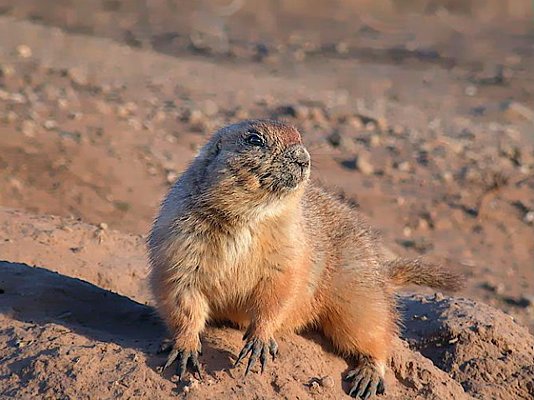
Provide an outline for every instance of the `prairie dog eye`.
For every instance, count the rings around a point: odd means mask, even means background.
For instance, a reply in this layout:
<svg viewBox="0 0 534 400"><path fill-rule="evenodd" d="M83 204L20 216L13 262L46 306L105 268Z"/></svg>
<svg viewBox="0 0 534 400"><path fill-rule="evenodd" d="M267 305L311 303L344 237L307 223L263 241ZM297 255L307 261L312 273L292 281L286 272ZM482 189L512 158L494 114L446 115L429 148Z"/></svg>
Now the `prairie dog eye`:
<svg viewBox="0 0 534 400"><path fill-rule="evenodd" d="M265 146L265 139L258 133L254 131L250 131L249 130L248 135L245 140L248 144L261 147Z"/></svg>

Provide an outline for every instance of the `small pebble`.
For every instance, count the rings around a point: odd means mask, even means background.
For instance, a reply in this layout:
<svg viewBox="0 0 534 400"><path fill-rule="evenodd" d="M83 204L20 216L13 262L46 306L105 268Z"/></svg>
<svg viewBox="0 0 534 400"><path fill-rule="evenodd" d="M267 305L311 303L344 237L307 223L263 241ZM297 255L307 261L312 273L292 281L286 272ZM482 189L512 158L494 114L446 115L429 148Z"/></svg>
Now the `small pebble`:
<svg viewBox="0 0 534 400"><path fill-rule="evenodd" d="M345 42L340 42L336 44L335 48L337 53L340 54L347 54L349 51L349 45Z"/></svg>
<svg viewBox="0 0 534 400"><path fill-rule="evenodd" d="M402 172L408 172L411 170L411 166L409 162L408 161L404 161L398 164L398 170Z"/></svg>
<svg viewBox="0 0 534 400"><path fill-rule="evenodd" d="M57 128L57 123L53 120L46 120L43 125L45 129L49 130L53 130L53 129Z"/></svg>
<svg viewBox="0 0 534 400"><path fill-rule="evenodd" d="M173 184L176 180L178 176L178 173L175 171L172 170L168 171L166 175L166 179L169 184Z"/></svg>
<svg viewBox="0 0 534 400"><path fill-rule="evenodd" d="M465 92L466 95L472 97L476 95L478 91L475 85L470 85L466 87L464 92Z"/></svg>
<svg viewBox="0 0 534 400"><path fill-rule="evenodd" d="M330 388L334 387L334 381L331 376L326 376L321 379L320 384L321 386L326 388Z"/></svg>
<svg viewBox="0 0 534 400"><path fill-rule="evenodd" d="M370 139L370 143L371 147L377 148L376 147L380 146L381 142L381 139L379 135L372 135Z"/></svg>
<svg viewBox="0 0 534 400"><path fill-rule="evenodd" d="M24 135L28 137L34 137L35 135L35 124L34 122L29 120L25 120L22 124L21 130Z"/></svg>
<svg viewBox="0 0 534 400"><path fill-rule="evenodd" d="M434 301L438 301L437 302L444 300L444 295L440 292L436 292L434 295Z"/></svg>
<svg viewBox="0 0 534 400"><path fill-rule="evenodd" d="M356 166L359 171L366 175L372 175L374 172L374 168L370 161L365 156L361 155L359 155L356 160Z"/></svg>
<svg viewBox="0 0 534 400"><path fill-rule="evenodd" d="M32 56L32 50L29 46L22 44L18 46L17 46L16 50L18 55L22 58L28 58Z"/></svg>
<svg viewBox="0 0 534 400"><path fill-rule="evenodd" d="M309 386L310 390L310 391L314 393L318 393L320 390L320 385L315 379L314 382L313 380Z"/></svg>
<svg viewBox="0 0 534 400"><path fill-rule="evenodd" d="M518 117L534 123L534 110L530 108L519 102L513 101L506 107L506 112L510 117L514 118Z"/></svg>
<svg viewBox="0 0 534 400"><path fill-rule="evenodd" d="M77 67L73 67L73 68L68 69L68 75L72 81L73 82L81 86L84 86L88 84L88 75L86 70L82 68Z"/></svg>
<svg viewBox="0 0 534 400"><path fill-rule="evenodd" d="M526 222L528 224L533 224L534 222L534 211L529 211L525 214L524 218L524 222Z"/></svg>
<svg viewBox="0 0 534 400"><path fill-rule="evenodd" d="M219 111L219 108L215 102L211 100L206 100L203 104L203 110L204 114L208 117L212 117L216 115Z"/></svg>

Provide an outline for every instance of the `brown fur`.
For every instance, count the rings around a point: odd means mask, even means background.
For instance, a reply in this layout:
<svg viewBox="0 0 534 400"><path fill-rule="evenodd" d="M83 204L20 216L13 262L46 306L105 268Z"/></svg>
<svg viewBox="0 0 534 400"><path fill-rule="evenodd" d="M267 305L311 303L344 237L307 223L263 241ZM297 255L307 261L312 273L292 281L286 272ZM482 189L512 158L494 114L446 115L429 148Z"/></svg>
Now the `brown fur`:
<svg viewBox="0 0 534 400"><path fill-rule="evenodd" d="M404 260L406 259L398 259L386 262L386 267L388 271L390 281L397 285L413 284L454 291L460 289L463 285L458 274L453 271L446 270L442 266L428 263L420 259Z"/></svg>
<svg viewBox="0 0 534 400"><path fill-rule="evenodd" d="M397 317L394 296L394 286L408 282L449 288L455 284L453 276L421 261L382 261L375 239L359 213L332 195L308 182L310 158L300 143L300 136L295 128L273 121L246 121L224 128L216 133L170 191L155 222L148 241L152 270L151 283L158 307L172 334L175 348L189 351L198 350L200 334L209 320L226 319L248 328L248 336L267 341L281 331L298 331L308 327L318 328L330 339L337 350L344 355L362 355L368 358L376 370L383 375L393 337L397 332ZM245 143L250 132L261 133L268 143L264 148L251 147Z"/></svg>

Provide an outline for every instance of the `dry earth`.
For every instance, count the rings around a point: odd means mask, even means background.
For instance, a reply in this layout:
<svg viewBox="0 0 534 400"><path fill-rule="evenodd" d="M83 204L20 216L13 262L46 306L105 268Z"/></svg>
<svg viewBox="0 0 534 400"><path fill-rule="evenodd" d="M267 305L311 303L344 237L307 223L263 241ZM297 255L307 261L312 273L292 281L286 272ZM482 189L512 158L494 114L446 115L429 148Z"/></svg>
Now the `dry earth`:
<svg viewBox="0 0 534 400"><path fill-rule="evenodd" d="M0 250L6 259L16 259L20 262L1 261L0 266L1 317L0 322L0 394L9 398L167 398L175 395L207 398L339 398L343 396L342 372L348 370L348 364L332 353L329 347L313 332L282 337L280 342L281 356L263 375L254 374L245 380L240 369L230 368L241 345L241 333L229 327L210 327L204 336L204 379L199 381L191 379L179 386L172 382L172 377L158 375L157 368L165 359L156 353L165 331L151 307L144 304L150 302L146 289L146 264L141 238L71 220L54 217L39 217L8 209L0 209ZM488 306L464 299L437 295L402 295L399 300L405 323L401 340L396 341L388 378L388 399L430 399L509 398L526 399L534 396L534 338L508 316Z"/></svg>
<svg viewBox="0 0 534 400"><path fill-rule="evenodd" d="M143 241L160 199L211 132L221 125L248 117L279 117L298 125L313 156L313 176L357 205L384 237L386 245L397 254L428 257L463 270L467 287L457 295L474 300L444 297L425 290L425 296L402 295L406 326L392 358L388 398L446 399L451 398L534 398L533 342L534 314L534 35L529 1L443 2L444 8L431 1L412 2L411 9L389 7L379 19L370 1L341 1L332 19L319 2L273 8L274 2L245 1L243 8L226 18L209 7L186 7L173 17L174 1L67 1L54 8L36 0L0 1L0 207L0 215L0 344L0 396L19 398L163 398L190 393L196 398L277 398L342 397L341 373L348 368L314 333L281 338L282 356L265 375L243 380L240 371L228 369L240 345L240 333L227 327L211 327L206 335L205 380L180 387L155 371L162 358L154 353L165 331L150 309ZM206 25L223 29L206 33Z"/></svg>

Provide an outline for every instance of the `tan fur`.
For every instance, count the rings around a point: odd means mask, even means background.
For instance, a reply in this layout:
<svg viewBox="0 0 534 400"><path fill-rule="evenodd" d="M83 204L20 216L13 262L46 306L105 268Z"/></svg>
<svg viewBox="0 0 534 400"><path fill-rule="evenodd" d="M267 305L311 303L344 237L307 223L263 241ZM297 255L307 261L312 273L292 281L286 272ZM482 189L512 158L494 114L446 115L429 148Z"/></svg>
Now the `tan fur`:
<svg viewBox="0 0 534 400"><path fill-rule="evenodd" d="M393 336L397 334L397 316L393 291L396 284L411 282L447 287L453 285L453 276L421 262L382 260L374 238L359 214L334 196L308 182L309 168L297 169L295 160L307 158L295 129L281 123L268 121L246 121L218 131L170 191L154 224L149 240L149 249L152 268L152 286L159 310L173 335L175 347L188 350L198 349L200 334L209 320L227 319L247 328L251 336L266 341L281 331L298 331L308 327L318 328L328 337L339 352L347 356L359 354L369 357L383 376ZM249 148L243 141L249 131L257 131L266 136L269 145L267 149ZM292 187L295 178L299 183ZM288 187L278 185L283 181Z"/></svg>
<svg viewBox="0 0 534 400"><path fill-rule="evenodd" d="M462 288L462 283L458 274L452 271L449 271L438 265L428 263L420 259L415 259L409 260L399 259L390 261L386 264L391 282L398 285L405 285L410 283L454 291Z"/></svg>

